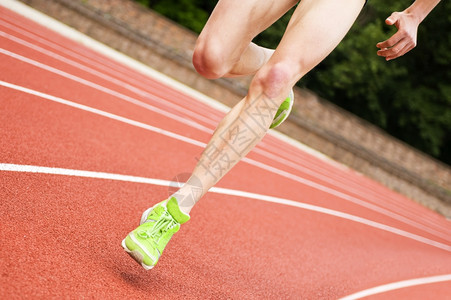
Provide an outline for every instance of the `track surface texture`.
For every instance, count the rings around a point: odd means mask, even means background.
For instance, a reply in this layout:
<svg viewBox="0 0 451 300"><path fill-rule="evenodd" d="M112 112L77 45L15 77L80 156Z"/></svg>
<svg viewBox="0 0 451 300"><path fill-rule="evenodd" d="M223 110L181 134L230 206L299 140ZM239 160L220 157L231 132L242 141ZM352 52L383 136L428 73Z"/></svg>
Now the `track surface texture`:
<svg viewBox="0 0 451 300"><path fill-rule="evenodd" d="M272 132L204 198L194 208L191 218L172 239L156 268L146 272L121 249L121 240L137 226L142 212L174 191L174 181L185 180L224 113L216 104L209 104L194 92L156 76L150 76L66 36L64 29L51 30L13 10L0 6L0 239L0 299L41 298L158 299L330 299L367 297L371 299L451 299L451 223L441 216L367 178Z"/></svg>

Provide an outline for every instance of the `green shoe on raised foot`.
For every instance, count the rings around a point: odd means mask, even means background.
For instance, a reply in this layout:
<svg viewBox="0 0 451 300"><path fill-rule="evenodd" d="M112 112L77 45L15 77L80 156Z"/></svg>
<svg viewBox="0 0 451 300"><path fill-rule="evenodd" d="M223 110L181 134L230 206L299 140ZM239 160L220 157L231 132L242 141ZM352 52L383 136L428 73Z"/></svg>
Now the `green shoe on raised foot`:
<svg viewBox="0 0 451 300"><path fill-rule="evenodd" d="M277 127L285 121L291 112L293 106L294 100L294 94L292 89L289 95L280 106L276 114L270 127L270 129L273 129Z"/></svg>
<svg viewBox="0 0 451 300"><path fill-rule="evenodd" d="M145 211L142 216L140 224L137 228L128 234L126 238L122 242L122 246L127 253L147 270L152 269L157 263L162 253L172 236L180 229L180 225L186 222L190 219L189 215L182 212L179 207L176 198L172 197L159 203Z"/></svg>

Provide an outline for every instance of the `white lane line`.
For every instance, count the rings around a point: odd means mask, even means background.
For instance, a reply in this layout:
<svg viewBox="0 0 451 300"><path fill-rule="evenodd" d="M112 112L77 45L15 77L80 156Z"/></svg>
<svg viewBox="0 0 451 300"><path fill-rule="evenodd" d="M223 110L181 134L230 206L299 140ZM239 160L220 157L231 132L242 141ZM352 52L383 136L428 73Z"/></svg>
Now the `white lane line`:
<svg viewBox="0 0 451 300"><path fill-rule="evenodd" d="M24 29L20 21L7 15L2 15L1 18L0 25L5 27L21 35L32 39L38 43L43 44L53 49L90 65L111 73L116 73L122 75L119 77L126 77L135 76L137 72L134 70L112 60L108 57L101 55L97 52L79 43L75 43L75 47L72 45L68 46L67 44L61 45L55 43L48 38L53 38L41 33L34 28L30 28Z"/></svg>
<svg viewBox="0 0 451 300"><path fill-rule="evenodd" d="M128 96L121 93L102 86L79 77L46 65L39 62L23 56L12 52L2 48L0 48L0 53L10 57L32 65L34 66L53 73L74 81L89 87L105 93L123 100L141 107L154 112L165 116L171 119L184 124L208 133L212 133L213 130L202 125L196 122L183 118L182 117L161 109Z"/></svg>
<svg viewBox="0 0 451 300"><path fill-rule="evenodd" d="M401 236L432 246L451 252L451 246L399 229L360 217L345 213L322 207L281 198L265 195L224 188L212 187L209 192L252 199L291 206L329 215L356 222ZM164 180L134 176L109 173L69 169L16 164L0 163L0 171L5 171L27 173L34 173L60 175L102 179L106 179L130 182L152 184L152 185L178 187L180 183Z"/></svg>
<svg viewBox="0 0 451 300"><path fill-rule="evenodd" d="M26 88L5 82L0 80L0 86L2 86L30 94L35 96L62 104L85 111L89 112L111 119L151 131L157 133L194 145L205 148L206 144L190 138L165 130L140 122L136 121L123 117L97 109L57 97Z"/></svg>
<svg viewBox="0 0 451 300"><path fill-rule="evenodd" d="M412 226L448 240L450 239L449 235L444 235L429 227L427 227L414 221L359 199L335 190L312 181L287 172L265 164L245 157L242 161L254 166L281 176L334 196L388 216L399 221L403 222ZM49 100L75 108L92 113L115 120L134 126L141 128L200 147L204 148L206 144L196 140L156 127L97 109L43 93L23 87L9 83L0 80L0 86L2 86L13 89Z"/></svg>
<svg viewBox="0 0 451 300"><path fill-rule="evenodd" d="M447 281L451 281L451 274L447 274L445 275L441 275L408 280L401 281L379 286L365 290L359 292L339 299L341 300L354 300L386 292L403 288L415 286L427 284L443 282Z"/></svg>
<svg viewBox="0 0 451 300"><path fill-rule="evenodd" d="M403 215L408 218L417 219L418 215L418 209L410 205L405 201L399 201L399 199L385 195L381 195L379 191L370 186L370 188L363 186L353 179L352 181L344 177L336 175L336 176L331 175L329 171L319 168L315 168L304 161L302 163L293 161L289 158L285 158L281 155L279 156L268 151L265 151L260 148L254 148L253 152L264 156L284 165L292 168L322 181L338 188L346 186L346 192L362 198L369 202L377 204L382 209L387 209L393 211L402 211ZM428 216L422 217L420 221L424 224L435 226L437 225L434 220L430 220ZM441 236L451 242L451 235ZM391 196L392 191L388 190L388 192ZM337 169L342 170L342 167Z"/></svg>
<svg viewBox="0 0 451 300"><path fill-rule="evenodd" d="M62 35L66 38L70 39L87 47L122 64L134 69L157 80L214 108L225 113L231 109L223 104L163 74L138 61L103 44L72 28L34 9L16 0L1 0L0 5L5 7L49 29Z"/></svg>
<svg viewBox="0 0 451 300"><path fill-rule="evenodd" d="M79 69L87 73L98 77L123 88L144 98L167 106L171 109L176 110L182 113L186 116L194 117L212 126L216 126L219 120L214 120L195 113L178 105L149 93L141 89L131 85L122 80L117 79L104 73L98 71L92 68L64 57L54 52L45 49L2 31L0 31L0 36L1 36L14 42L27 47L33 50L52 58Z"/></svg>

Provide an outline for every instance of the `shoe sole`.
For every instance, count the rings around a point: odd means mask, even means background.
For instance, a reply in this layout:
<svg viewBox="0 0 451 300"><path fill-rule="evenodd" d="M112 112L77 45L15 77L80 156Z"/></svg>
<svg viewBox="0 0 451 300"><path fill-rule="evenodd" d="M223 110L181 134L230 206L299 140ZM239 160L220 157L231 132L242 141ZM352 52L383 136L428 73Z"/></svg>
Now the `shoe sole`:
<svg viewBox="0 0 451 300"><path fill-rule="evenodd" d="M121 244L125 251L138 263L145 269L148 270L152 269L155 266L149 266L143 263L144 257L140 252L136 250L129 250L125 243L125 239L124 239ZM153 206L149 208L143 213L140 221L140 225L141 225L146 222L147 218L149 214L154 208L160 204L161 203L158 203Z"/></svg>
<svg viewBox="0 0 451 300"><path fill-rule="evenodd" d="M133 250L133 251L128 249L125 243L125 239L124 238L121 244L125 251L138 263L146 270L149 270L153 268L155 266L149 266L143 263L143 259L144 259L143 255L138 251L137 250Z"/></svg>

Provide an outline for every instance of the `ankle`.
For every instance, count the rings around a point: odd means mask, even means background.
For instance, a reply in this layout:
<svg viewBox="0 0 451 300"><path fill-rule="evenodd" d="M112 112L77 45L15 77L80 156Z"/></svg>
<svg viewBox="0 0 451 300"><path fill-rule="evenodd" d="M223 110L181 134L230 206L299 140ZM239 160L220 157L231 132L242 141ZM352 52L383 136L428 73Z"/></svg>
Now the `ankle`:
<svg viewBox="0 0 451 300"><path fill-rule="evenodd" d="M184 195L178 192L170 196L170 198L173 197L176 199L180 210L185 214L190 215L190 211L191 211L195 204L195 200L193 199L192 195Z"/></svg>

